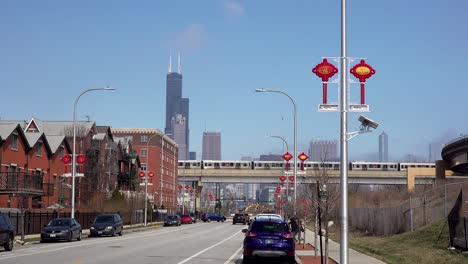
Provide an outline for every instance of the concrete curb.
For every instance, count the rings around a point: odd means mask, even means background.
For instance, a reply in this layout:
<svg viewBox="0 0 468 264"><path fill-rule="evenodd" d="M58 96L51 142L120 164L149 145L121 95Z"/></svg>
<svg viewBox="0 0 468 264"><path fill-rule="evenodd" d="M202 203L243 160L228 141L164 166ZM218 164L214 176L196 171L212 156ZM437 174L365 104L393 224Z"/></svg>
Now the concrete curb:
<svg viewBox="0 0 468 264"><path fill-rule="evenodd" d="M297 264L302 264L302 262L299 257L299 255L295 254L295 260Z"/></svg>

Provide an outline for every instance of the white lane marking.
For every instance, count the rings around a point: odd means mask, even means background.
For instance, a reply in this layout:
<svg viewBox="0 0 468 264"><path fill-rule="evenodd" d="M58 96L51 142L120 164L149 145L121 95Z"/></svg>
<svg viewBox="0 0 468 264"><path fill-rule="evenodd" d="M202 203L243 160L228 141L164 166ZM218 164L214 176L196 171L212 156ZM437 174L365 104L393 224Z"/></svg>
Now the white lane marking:
<svg viewBox="0 0 468 264"><path fill-rule="evenodd" d="M229 264L238 254L243 248L243 246L241 246L226 262L223 264Z"/></svg>
<svg viewBox="0 0 468 264"><path fill-rule="evenodd" d="M199 252L184 260L176 264L181 264L185 263L201 254L223 243L232 238L240 233L240 230L229 237L207 248Z"/></svg>
<svg viewBox="0 0 468 264"><path fill-rule="evenodd" d="M152 236L160 234L165 234L185 230L193 227L186 227L184 228L180 228L172 230L158 232L159 230L151 232L150 234L137 235L135 236L118 237L110 239L104 239L106 240L101 239L98 241L93 241L86 243L84 243L88 241L82 241L83 243L76 243L70 242L74 244L67 246L49 249L56 246L54 245L46 246L39 248L30 248L36 250L45 249L47 250L36 251L38 252L22 253L24 254L19 253L15 255L0 256L0 260L4 259L8 259L16 257L21 257L35 255L39 254L48 253L60 250L76 247L88 246L93 245L119 241L132 239ZM26 250L28 249L23 249Z"/></svg>

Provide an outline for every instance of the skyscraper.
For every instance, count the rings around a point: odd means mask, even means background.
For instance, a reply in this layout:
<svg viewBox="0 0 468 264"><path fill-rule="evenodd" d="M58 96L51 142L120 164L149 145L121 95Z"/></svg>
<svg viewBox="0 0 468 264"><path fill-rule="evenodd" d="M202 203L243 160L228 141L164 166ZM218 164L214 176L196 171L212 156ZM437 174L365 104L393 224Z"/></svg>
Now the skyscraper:
<svg viewBox="0 0 468 264"><path fill-rule="evenodd" d="M172 72L172 60L171 55L168 71L166 78L166 120L165 133L175 140L179 147L179 159L181 159L180 157L189 157L189 98L182 98L182 83L181 64L180 53L178 56L178 72ZM180 124L178 122L183 120L184 130L180 130ZM178 127L178 135L176 139L174 127Z"/></svg>
<svg viewBox="0 0 468 264"><path fill-rule="evenodd" d="M336 140L312 140L310 143L309 156L309 160L312 161L337 161L338 159L338 141Z"/></svg>
<svg viewBox="0 0 468 264"><path fill-rule="evenodd" d="M384 162L388 162L388 135L384 132L382 132L379 136L379 161Z"/></svg>
<svg viewBox="0 0 468 264"><path fill-rule="evenodd" d="M202 159L205 160L221 160L221 133L219 132L204 132L203 135L203 140Z"/></svg>

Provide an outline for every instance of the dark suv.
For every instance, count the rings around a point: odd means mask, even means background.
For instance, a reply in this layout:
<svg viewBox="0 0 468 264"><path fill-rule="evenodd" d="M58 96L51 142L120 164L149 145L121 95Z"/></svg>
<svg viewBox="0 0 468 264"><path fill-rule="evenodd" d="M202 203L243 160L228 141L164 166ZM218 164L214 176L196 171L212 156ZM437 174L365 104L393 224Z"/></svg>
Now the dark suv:
<svg viewBox="0 0 468 264"><path fill-rule="evenodd" d="M119 214L103 214L96 216L96 217L90 228L90 236L94 236L107 235L115 236L117 234L122 237L123 227L123 222Z"/></svg>
<svg viewBox="0 0 468 264"><path fill-rule="evenodd" d="M244 229L242 230L245 234L243 245L243 262L244 264L253 262L255 258L261 257L266 258L284 258L289 263L295 263L295 244L287 222L281 218L269 217L270 218L262 217L254 220L248 229ZM265 260L259 263L267 263Z"/></svg>
<svg viewBox="0 0 468 264"><path fill-rule="evenodd" d="M10 221L9 217L6 214L0 213L0 246L4 247L6 251L10 251L13 249L14 239L14 232L15 234L14 228Z"/></svg>
<svg viewBox="0 0 468 264"><path fill-rule="evenodd" d="M240 223L245 224L243 225L247 224L248 221L246 217L245 218L245 214L235 214L233 218L233 224Z"/></svg>

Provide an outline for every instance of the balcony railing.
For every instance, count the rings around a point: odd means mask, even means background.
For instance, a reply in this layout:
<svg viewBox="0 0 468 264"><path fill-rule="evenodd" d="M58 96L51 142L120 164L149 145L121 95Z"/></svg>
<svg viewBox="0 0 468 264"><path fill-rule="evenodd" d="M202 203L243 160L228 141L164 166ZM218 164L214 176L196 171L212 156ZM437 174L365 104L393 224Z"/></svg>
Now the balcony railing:
<svg viewBox="0 0 468 264"><path fill-rule="evenodd" d="M24 194L43 195L43 176L36 174L28 174L20 172L21 173L15 172L0 172L0 194Z"/></svg>

